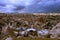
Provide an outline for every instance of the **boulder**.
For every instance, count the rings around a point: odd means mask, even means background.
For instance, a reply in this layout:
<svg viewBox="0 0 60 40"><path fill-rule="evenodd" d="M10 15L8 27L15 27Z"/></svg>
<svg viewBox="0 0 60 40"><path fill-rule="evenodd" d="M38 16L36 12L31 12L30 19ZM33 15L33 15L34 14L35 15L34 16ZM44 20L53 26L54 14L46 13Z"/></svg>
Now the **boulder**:
<svg viewBox="0 0 60 40"><path fill-rule="evenodd" d="M55 25L57 26L54 26L50 32L51 36L51 38L58 38L58 34L60 34L60 22Z"/></svg>

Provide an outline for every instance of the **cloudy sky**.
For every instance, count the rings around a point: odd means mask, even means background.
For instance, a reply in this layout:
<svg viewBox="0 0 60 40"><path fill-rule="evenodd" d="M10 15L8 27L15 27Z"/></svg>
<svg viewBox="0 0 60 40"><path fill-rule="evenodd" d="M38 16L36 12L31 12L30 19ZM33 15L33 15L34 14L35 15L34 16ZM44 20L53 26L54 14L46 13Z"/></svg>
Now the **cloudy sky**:
<svg viewBox="0 0 60 40"><path fill-rule="evenodd" d="M56 12L57 13L58 12L59 14L60 10L60 0L0 0L0 12L11 13L37 13L35 12L39 13L44 12L42 13L50 12L48 13L52 12Z"/></svg>

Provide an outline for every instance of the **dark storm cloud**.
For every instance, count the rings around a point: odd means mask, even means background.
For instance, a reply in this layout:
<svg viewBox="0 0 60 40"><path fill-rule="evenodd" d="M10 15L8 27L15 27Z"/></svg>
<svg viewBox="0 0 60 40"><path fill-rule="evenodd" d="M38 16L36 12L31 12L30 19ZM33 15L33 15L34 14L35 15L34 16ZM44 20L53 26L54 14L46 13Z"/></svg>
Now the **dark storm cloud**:
<svg viewBox="0 0 60 40"><path fill-rule="evenodd" d="M11 13L15 12L13 13L17 12L21 12L19 11L21 10L29 5L33 4L37 1L33 0L0 0L0 12Z"/></svg>
<svg viewBox="0 0 60 40"><path fill-rule="evenodd" d="M43 12L60 12L60 0L0 0L0 12L11 13L15 13L16 12L20 13L20 12L25 13L29 12L27 13L33 13L38 12L36 13Z"/></svg>
<svg viewBox="0 0 60 40"><path fill-rule="evenodd" d="M46 9L45 12L56 12L57 13L58 12L59 14L60 10L60 1L59 1L55 0L57 1L51 2L48 4L49 3L46 4L44 9Z"/></svg>
<svg viewBox="0 0 60 40"><path fill-rule="evenodd" d="M5 4L1 4L0 2L0 6L5 6Z"/></svg>
<svg viewBox="0 0 60 40"><path fill-rule="evenodd" d="M24 6L15 6L17 7L13 10L17 10L15 11L20 10L21 10L25 8Z"/></svg>
<svg viewBox="0 0 60 40"><path fill-rule="evenodd" d="M44 0L46 1L43 0L33 5L31 5L24 9L24 12L32 13L31 12L33 13L38 12L45 12L43 13L48 12L60 12L60 0Z"/></svg>

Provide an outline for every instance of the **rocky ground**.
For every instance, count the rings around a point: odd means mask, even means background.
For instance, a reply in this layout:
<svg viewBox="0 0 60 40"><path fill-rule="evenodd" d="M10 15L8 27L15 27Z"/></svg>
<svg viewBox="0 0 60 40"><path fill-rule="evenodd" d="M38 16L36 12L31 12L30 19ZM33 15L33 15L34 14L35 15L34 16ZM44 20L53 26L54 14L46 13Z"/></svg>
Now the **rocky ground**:
<svg viewBox="0 0 60 40"><path fill-rule="evenodd" d="M30 40L31 39L31 40L38 40L41 39L41 40L57 40L57 38L55 39L46 38L44 37L44 38L38 38L36 37L36 38L33 38L33 39L29 38L29 37L20 37L20 38L17 38L13 32L13 31L16 31L16 30L14 30L14 28L17 28L18 26L21 26L25 28L31 26L31 25L34 25L34 28L36 28L36 29L41 29L42 28L48 27L48 25L45 24L49 22L50 23L53 24L54 27L57 26L59 24L59 26L60 26L59 22L60 22L60 15L56 15L54 16L54 15L33 15L33 14L0 14L0 31L1 33L0 33L0 38L2 40L6 39L7 40L7 37L10 37L10 38L8 38L8 39L10 39L10 40L20 40L21 38L22 40ZM14 27L12 27L13 29L10 29L11 27L7 29L7 27L9 26L9 24L12 24ZM54 31L55 30L55 28L52 27L51 29L50 28L47 29ZM15 23L19 22L18 24ZM1 27L2 27L2 30L1 30ZM13 38L11 39L11 37ZM58 28L56 29L57 30ZM59 33L60 36L60 33ZM25 24L25 23L27 23ZM28 25L27 25L28 24ZM26 25L27 25L27 26ZM53 33L54 34L54 33ZM55 34L56 35L56 34ZM23 38L23 39L22 38ZM59 39L58 40L59 40Z"/></svg>

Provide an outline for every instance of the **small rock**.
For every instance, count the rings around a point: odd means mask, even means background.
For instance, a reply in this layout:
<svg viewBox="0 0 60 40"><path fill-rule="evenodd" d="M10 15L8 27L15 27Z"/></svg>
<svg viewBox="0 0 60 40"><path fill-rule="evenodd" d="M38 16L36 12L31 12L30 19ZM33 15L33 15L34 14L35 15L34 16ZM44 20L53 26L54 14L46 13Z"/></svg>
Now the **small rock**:
<svg viewBox="0 0 60 40"><path fill-rule="evenodd" d="M4 40L13 40L11 39L13 38L9 37Z"/></svg>

